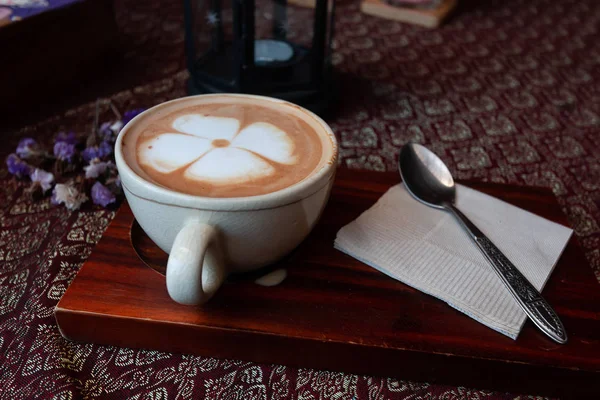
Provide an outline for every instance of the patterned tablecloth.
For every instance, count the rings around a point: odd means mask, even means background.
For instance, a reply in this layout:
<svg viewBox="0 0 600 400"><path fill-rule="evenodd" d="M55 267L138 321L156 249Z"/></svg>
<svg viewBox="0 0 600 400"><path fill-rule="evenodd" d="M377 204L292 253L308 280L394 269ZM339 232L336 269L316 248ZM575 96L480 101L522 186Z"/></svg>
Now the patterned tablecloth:
<svg viewBox="0 0 600 400"><path fill-rule="evenodd" d="M457 178L551 187L576 233L593 271L600 279L600 40L600 3L596 0L501 0L464 3L453 18L441 29L428 30L362 15L356 1L339 1L334 61L343 92L337 112L328 119L341 142L341 165L383 171L395 170L398 148L411 139L425 144L442 157ZM168 399L210 398L227 399L355 399L422 398L439 399L470 398L517 398L511 394L404 381L401 376L393 378L372 377L229 360L72 343L61 338L52 314L52 310L116 212L88 206L75 213L46 201L32 202L24 192L25 184L10 177L3 166L0 175L0 399L52 398L57 399L94 398ZM118 17L128 48L126 56L145 66L131 80L162 78L112 95L113 102L123 109L148 106L184 94L185 72L173 73L182 66L181 10L168 1L138 2L117 2ZM47 142L60 130L88 131L92 123L94 104L84 104L3 137L2 158L12 151L21 137L32 136Z"/></svg>

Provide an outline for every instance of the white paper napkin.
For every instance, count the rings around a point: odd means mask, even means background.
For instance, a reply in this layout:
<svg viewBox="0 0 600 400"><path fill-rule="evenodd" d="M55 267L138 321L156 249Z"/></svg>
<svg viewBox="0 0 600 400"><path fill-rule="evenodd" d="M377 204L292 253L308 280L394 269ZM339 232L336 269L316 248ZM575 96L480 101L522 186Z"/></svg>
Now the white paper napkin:
<svg viewBox="0 0 600 400"><path fill-rule="evenodd" d="M487 326L515 339L523 326L526 316L482 254L450 213L425 206L412 198L403 185L393 187L371 208L338 232L335 242L336 248L396 279L415 288L438 298ZM543 288L571 235L572 230L465 186L457 185L457 206L500 249L539 291Z"/></svg>

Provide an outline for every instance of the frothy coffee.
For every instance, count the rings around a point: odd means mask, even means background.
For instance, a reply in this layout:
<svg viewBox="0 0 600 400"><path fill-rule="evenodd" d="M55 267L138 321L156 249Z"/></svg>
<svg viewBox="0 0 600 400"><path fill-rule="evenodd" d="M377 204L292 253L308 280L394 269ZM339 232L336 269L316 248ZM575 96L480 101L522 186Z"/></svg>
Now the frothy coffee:
<svg viewBox="0 0 600 400"><path fill-rule="evenodd" d="M135 138L135 144L125 138L124 144L135 147L135 160L147 179L159 185L182 193L210 197L242 197L259 195L274 192L295 184L310 176L323 164L323 146L331 145L327 134L319 131L306 117L291 111L292 105L261 100L249 101L225 96L208 103L181 102L180 106L167 108L141 119L132 128ZM130 146L126 151L134 150Z"/></svg>

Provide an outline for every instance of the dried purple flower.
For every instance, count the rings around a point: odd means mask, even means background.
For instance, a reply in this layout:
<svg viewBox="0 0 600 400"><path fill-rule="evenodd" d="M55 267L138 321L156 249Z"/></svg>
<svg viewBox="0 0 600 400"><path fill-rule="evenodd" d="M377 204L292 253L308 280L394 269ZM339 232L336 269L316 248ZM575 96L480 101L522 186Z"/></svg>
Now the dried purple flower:
<svg viewBox="0 0 600 400"><path fill-rule="evenodd" d="M100 154L98 146L93 146L91 147L87 147L87 148L83 150L82 155L83 159L87 162L91 162L91 161L96 159L100 160Z"/></svg>
<svg viewBox="0 0 600 400"><path fill-rule="evenodd" d="M91 189L91 195L93 203L105 207L110 204L116 201L114 194L106 187L99 182L96 182Z"/></svg>
<svg viewBox="0 0 600 400"><path fill-rule="evenodd" d="M53 174L37 168L30 174L31 181L35 183L39 183L44 193L50 189L51 189L54 182L54 176Z"/></svg>
<svg viewBox="0 0 600 400"><path fill-rule="evenodd" d="M103 158L109 156L113 153L113 146L110 142L106 141L104 141L99 145L100 157Z"/></svg>
<svg viewBox="0 0 600 400"><path fill-rule="evenodd" d="M116 135L119 133L124 126L124 124L123 122L118 120L119 121L115 121L111 126L111 129L114 133Z"/></svg>
<svg viewBox="0 0 600 400"><path fill-rule="evenodd" d="M102 159L106 157L111 155L113 151L113 145L106 141L104 141L98 146L94 146L88 147L82 151L82 156L85 161L90 162L95 159Z"/></svg>
<svg viewBox="0 0 600 400"><path fill-rule="evenodd" d="M120 121L116 121L114 122L106 122L102 124L99 130L99 134L104 141L114 142L118 134L123 127L123 123Z"/></svg>
<svg viewBox="0 0 600 400"><path fill-rule="evenodd" d="M20 141L16 149L16 154L22 159L26 159L41 153L40 152L39 146L35 140L31 138L24 138L20 140Z"/></svg>
<svg viewBox="0 0 600 400"><path fill-rule="evenodd" d="M146 110L142 108L138 108L140 109L136 109L125 112L123 116L122 121L123 125L125 125L135 117L144 111Z"/></svg>
<svg viewBox="0 0 600 400"><path fill-rule="evenodd" d="M96 158L91 161L89 165L84 167L86 179L94 179L105 173L106 169L112 166L112 164L110 161L106 162L100 161Z"/></svg>
<svg viewBox="0 0 600 400"><path fill-rule="evenodd" d="M71 131L67 133L63 132L58 133L55 142L66 142L66 143L74 145L78 143L78 140L75 133Z"/></svg>
<svg viewBox="0 0 600 400"><path fill-rule="evenodd" d="M75 154L75 145L64 141L59 141L55 143L53 151L55 156L60 160L71 162L72 158Z"/></svg>
<svg viewBox="0 0 600 400"><path fill-rule="evenodd" d="M8 169L9 173L19 178L30 175L33 170L31 166L22 160L14 153L7 156L6 162Z"/></svg>
<svg viewBox="0 0 600 400"><path fill-rule="evenodd" d="M83 159L87 162L90 162L95 159L100 159L98 146L94 146L92 147L87 147L87 148L83 150L82 155Z"/></svg>
<svg viewBox="0 0 600 400"><path fill-rule="evenodd" d="M107 138L112 136L113 134L113 132L111 128L111 123L109 122L104 122L106 123L102 123L99 129L99 133L102 138Z"/></svg>
<svg viewBox="0 0 600 400"><path fill-rule="evenodd" d="M61 204L65 204L66 208L72 211L80 208L81 204L85 202L88 198L84 193L80 193L74 186L67 184L57 184L54 188L52 193L51 202L56 205Z"/></svg>

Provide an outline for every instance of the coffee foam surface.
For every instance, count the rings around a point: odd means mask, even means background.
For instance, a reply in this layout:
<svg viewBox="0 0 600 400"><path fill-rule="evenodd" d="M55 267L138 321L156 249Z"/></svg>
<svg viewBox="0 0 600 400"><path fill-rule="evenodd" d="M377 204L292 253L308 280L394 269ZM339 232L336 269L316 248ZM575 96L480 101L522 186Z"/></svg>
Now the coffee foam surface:
<svg viewBox="0 0 600 400"><path fill-rule="evenodd" d="M278 190L300 181L310 174L317 166L321 158L322 148L321 139L311 126L299 118L265 107L254 105L208 104L187 107L150 122L142 130L137 140L137 161L145 173L155 182L172 189L190 194L217 197L232 197L262 194Z"/></svg>

